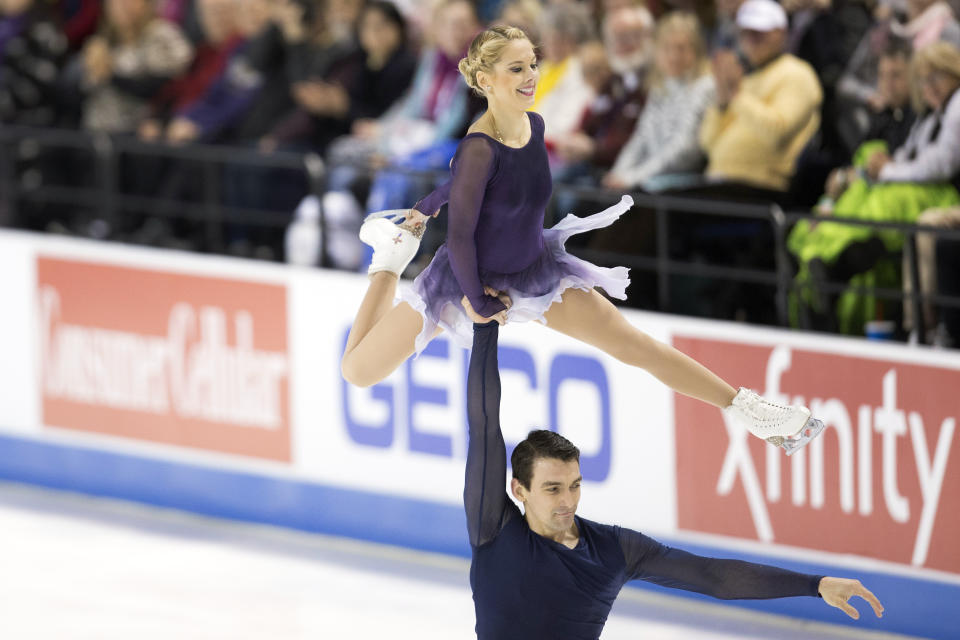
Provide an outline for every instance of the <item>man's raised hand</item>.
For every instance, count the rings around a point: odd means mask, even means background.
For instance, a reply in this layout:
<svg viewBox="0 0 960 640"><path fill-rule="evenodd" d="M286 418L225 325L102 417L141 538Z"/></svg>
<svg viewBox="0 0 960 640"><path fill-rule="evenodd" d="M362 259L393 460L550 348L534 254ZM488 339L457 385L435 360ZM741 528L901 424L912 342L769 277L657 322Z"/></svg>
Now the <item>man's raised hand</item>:
<svg viewBox="0 0 960 640"><path fill-rule="evenodd" d="M872 607L877 617L882 617L884 608L876 596L862 585L859 580L830 577L823 577L819 585L819 592L825 602L842 610L853 619L859 619L860 613L847 601L854 596L859 596L868 602Z"/></svg>

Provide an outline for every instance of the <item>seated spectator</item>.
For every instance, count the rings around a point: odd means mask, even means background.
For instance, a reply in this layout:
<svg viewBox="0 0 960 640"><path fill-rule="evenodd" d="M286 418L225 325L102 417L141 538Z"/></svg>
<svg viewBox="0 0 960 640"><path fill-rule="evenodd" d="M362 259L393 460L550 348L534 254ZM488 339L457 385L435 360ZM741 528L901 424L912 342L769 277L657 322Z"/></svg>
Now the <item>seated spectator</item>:
<svg viewBox="0 0 960 640"><path fill-rule="evenodd" d="M916 258L920 293L925 296L937 294L960 297L960 240L949 238L939 238L931 232L918 232L916 236ZM953 307L940 308L929 300L921 302L920 308L922 316L919 321L913 318L913 306L907 297L904 309L904 332L917 332L922 324L925 342L932 345L950 347L960 345L960 308ZM922 213L917 220L917 225L938 227L946 229L960 229L960 207L933 208ZM904 254L903 279L905 295L909 295L913 289L910 274L911 265L906 264L906 254Z"/></svg>
<svg viewBox="0 0 960 640"><path fill-rule="evenodd" d="M228 63L225 73L197 100L180 112L171 126L183 131L178 141L227 142L250 146L258 144L296 105L293 88L297 84L327 74L335 62L354 50L353 42L345 43L326 31L327 20L312 0L277 0L265 4L265 11L258 9L238 27L246 41ZM263 5L263 0L243 0L254 5Z"/></svg>
<svg viewBox="0 0 960 640"><path fill-rule="evenodd" d="M194 7L197 16L198 34L193 62L184 74L166 84L152 100L149 115L138 127L138 136L145 142L161 141L176 145L194 141L198 136L197 127L188 119L179 116L196 102L221 77L232 54L243 42L238 23L240 12L249 3L238 0L196 0ZM143 196L193 201L202 199L205 175L201 164L189 159L166 158L151 151L146 153L130 153L121 170L122 182L125 189ZM120 230L121 234L139 227L143 217L134 211L126 211ZM191 225L179 220L175 225L178 236L184 236ZM137 241L155 245L154 238L147 237L138 232ZM159 220L151 220L144 228L159 231ZM168 221L161 226L168 227Z"/></svg>
<svg viewBox="0 0 960 640"><path fill-rule="evenodd" d="M299 107L276 126L261 143L261 149L267 150L278 146L309 149L325 154L327 145L336 137L347 134L355 121L379 118L405 93L411 82L416 65L416 58L408 46L405 20L393 4L382 0L372 0L362 10L359 26L360 49L337 62L325 78L296 83L293 88Z"/></svg>
<svg viewBox="0 0 960 640"><path fill-rule="evenodd" d="M787 47L788 52L809 63L816 73L823 91L819 132L806 147L798 158L791 191L791 200L804 208L811 206L816 193L830 171L846 162L850 154L838 125L838 116L841 104L837 99L836 87L845 65L865 32L873 25L871 11L862 0L784 0L783 5L789 15L790 26Z"/></svg>
<svg viewBox="0 0 960 640"><path fill-rule="evenodd" d="M193 49L177 26L154 15L152 0L106 0L101 33L88 39L82 51L79 78L79 89L82 94L82 125L86 130L113 133L134 133L148 114L151 100L165 83L187 70L193 55Z"/></svg>
<svg viewBox="0 0 960 640"><path fill-rule="evenodd" d="M196 4L201 32L201 39L197 44L193 61L185 73L164 86L153 100L149 117L141 123L138 131L140 138L146 141L154 141L162 137L168 142L177 143L195 139L196 135L192 130L189 121L175 120L177 115L197 101L224 72L228 60L243 41L237 22L239 11L243 6L240 0L197 0ZM166 126L172 119L175 124Z"/></svg>
<svg viewBox="0 0 960 640"><path fill-rule="evenodd" d="M882 14L886 17L866 33L851 56L837 85L838 113L838 129L848 151L852 152L859 144L866 132L866 121L870 112L882 111L884 107L881 96L877 93L877 61L892 39L906 40L914 50L937 40L944 40L960 46L960 25L947 3L933 0L913 0L904 3L907 10L902 23L898 21L894 12L886 11Z"/></svg>
<svg viewBox="0 0 960 640"><path fill-rule="evenodd" d="M871 113L869 128L861 144L871 141L882 141L885 149L898 149L904 144L915 120L916 115L911 104L910 63L911 52L908 43L897 40L891 40L890 45L878 60L877 85L878 104L882 104L884 110ZM835 201L852 181L857 178L858 171L856 167L846 166L833 170L825 183L824 195L817 204L816 210L823 216L831 213Z"/></svg>
<svg viewBox="0 0 960 640"><path fill-rule="evenodd" d="M876 110L871 112L865 140L883 140L889 149L899 148L905 142L916 116L911 103L910 70L911 50L907 44L900 40L892 40L878 61Z"/></svg>
<svg viewBox="0 0 960 640"><path fill-rule="evenodd" d="M716 103L707 108L700 130L700 143L709 158L705 174L712 186L709 190L713 195L774 200L787 191L797 156L819 127L819 114L822 92L815 73L808 64L785 52L787 17L782 8L772 0L748 0L738 9L739 44L752 69L746 74L736 54L722 50L715 55L713 65L716 88Z"/></svg>
<svg viewBox="0 0 960 640"><path fill-rule="evenodd" d="M644 82L652 50L653 18L645 8L636 7L621 9L607 15L603 25L604 42L593 41L583 45L579 54L584 78L597 95L588 105L578 127L567 136L554 141L552 159L554 181L587 180L591 186L609 169L633 130L643 108L646 90Z"/></svg>
<svg viewBox="0 0 960 640"><path fill-rule="evenodd" d="M238 11L235 17L235 25L242 42L232 53L222 73L206 89L201 96L179 111L166 128L177 133L170 137L178 141L225 142L232 127L240 120L261 89L263 77L253 66L257 53L263 53L262 58L269 58L264 51L270 48L267 43L274 44L276 34L272 20L276 10L271 0L238 0Z"/></svg>
<svg viewBox="0 0 960 640"><path fill-rule="evenodd" d="M410 169L435 170L446 169L456 147L456 139L462 136L478 106L471 96L457 66L480 27L472 4L467 0L444 0L436 7L429 40L433 44L420 55L412 85L408 93L379 119L359 119L353 123L351 135L334 142L329 153L333 169L328 181L331 189L345 191L354 187L365 170L384 168L388 163ZM410 193L416 183L403 173L383 172L377 176L367 199L368 211L405 207L417 198Z"/></svg>
<svg viewBox="0 0 960 640"><path fill-rule="evenodd" d="M929 112L914 125L905 143L889 156L882 142L864 145L859 152L856 164L861 168L862 177L852 181L831 209L819 212L831 217L906 223L915 223L923 211L933 208L954 206L960 203L960 196L953 184L960 173L960 103L960 50L948 43L936 42L915 54L912 70L912 81L923 102L914 108L927 108ZM880 231L829 222L800 221L788 237L788 248L798 258L800 295L793 299L792 316L794 323L852 334L862 334L865 321L877 318L879 304L871 297L848 292L836 298L822 293L821 282L849 282L854 287L897 287L900 283L897 261L887 259L902 249L903 237L896 231ZM898 319L887 309L887 319Z"/></svg>
<svg viewBox="0 0 960 640"><path fill-rule="evenodd" d="M540 78L537 86L535 100L531 110L538 113L543 117L545 125L544 135L548 150L557 142L576 130L586 109L595 96L594 89L584 80L578 48L591 39L593 28L584 4L554 4L547 7L541 17L539 28L542 38L541 56L538 61L540 66Z"/></svg>
<svg viewBox="0 0 960 640"><path fill-rule="evenodd" d="M0 0L0 84L0 123L43 127L55 125L57 118L57 85L59 68L68 50L68 41L40 0Z"/></svg>
<svg viewBox="0 0 960 640"><path fill-rule="evenodd" d="M657 27L655 68L647 83L649 90L645 107L638 123L629 140L618 156L612 168L603 178L603 185L612 189L639 189L656 190L669 182L670 174L700 171L703 165L703 155L698 142L698 133L705 110L714 100L715 89L697 19L692 13L673 13L663 17ZM658 184L657 177L664 177Z"/></svg>
<svg viewBox="0 0 960 640"><path fill-rule="evenodd" d="M716 101L706 109L699 131L699 142L707 157L706 171L691 184L674 187L668 191L709 201L717 199L759 204L786 203L798 156L819 128L822 91L811 65L785 52L787 17L782 7L772 0L746 0L737 11L738 41L743 58L731 50L717 50L712 61ZM671 215L669 238L671 255L690 261L752 269L774 270L773 231L768 222L735 216L723 218L693 212ZM676 286L688 292L671 300L672 312L760 322L773 322L775 288L710 278L678 275Z"/></svg>

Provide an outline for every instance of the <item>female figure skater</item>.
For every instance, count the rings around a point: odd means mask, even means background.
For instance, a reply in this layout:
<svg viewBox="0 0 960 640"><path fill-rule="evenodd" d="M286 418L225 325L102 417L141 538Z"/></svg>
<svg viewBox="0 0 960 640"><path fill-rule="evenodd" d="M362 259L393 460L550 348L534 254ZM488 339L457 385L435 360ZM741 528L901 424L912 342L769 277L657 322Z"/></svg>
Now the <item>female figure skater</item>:
<svg viewBox="0 0 960 640"><path fill-rule="evenodd" d="M361 227L360 238L375 249L370 270L370 285L352 326L340 367L347 382L366 387L381 381L415 352L419 352L443 329L465 348L472 344L472 322L540 320L548 327L596 347L627 364L643 368L672 389L723 409L753 433L791 452L809 442L824 426L803 407L774 405L743 387L738 391L691 358L632 326L594 287L601 287L610 295L623 300L628 279L626 267L602 268L568 254L563 246L568 236L611 224L633 205L629 195L605 211L583 218L570 215L550 229L543 229L544 212L553 189L543 137L544 123L538 114L526 111L533 103L538 75L535 48L521 29L495 26L477 35L458 67L471 88L487 98L488 109L469 129L451 163L452 179L419 202L412 210L375 214ZM449 202L448 238L399 304L392 305L398 278L416 252L428 212L435 216L444 202ZM400 225L388 218L406 218Z"/></svg>

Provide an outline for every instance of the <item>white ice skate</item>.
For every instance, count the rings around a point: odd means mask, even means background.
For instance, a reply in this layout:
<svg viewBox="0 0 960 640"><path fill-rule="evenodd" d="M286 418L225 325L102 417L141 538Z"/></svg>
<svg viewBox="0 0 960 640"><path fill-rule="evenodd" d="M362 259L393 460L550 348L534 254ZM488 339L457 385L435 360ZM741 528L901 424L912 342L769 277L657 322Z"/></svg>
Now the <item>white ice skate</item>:
<svg viewBox="0 0 960 640"><path fill-rule="evenodd" d="M359 236L364 243L372 247L374 251L367 274L371 274L381 271L389 271L399 276L403 272L418 250L423 227L419 227L419 235L410 229L396 222L405 219L408 209L377 211L368 215L360 229Z"/></svg>
<svg viewBox="0 0 960 640"><path fill-rule="evenodd" d="M744 426L754 435L784 449L787 455L791 455L804 446L821 433L825 426L823 422L812 417L809 409L799 406L785 406L770 402L749 389L740 388L731 405L723 410L728 415Z"/></svg>

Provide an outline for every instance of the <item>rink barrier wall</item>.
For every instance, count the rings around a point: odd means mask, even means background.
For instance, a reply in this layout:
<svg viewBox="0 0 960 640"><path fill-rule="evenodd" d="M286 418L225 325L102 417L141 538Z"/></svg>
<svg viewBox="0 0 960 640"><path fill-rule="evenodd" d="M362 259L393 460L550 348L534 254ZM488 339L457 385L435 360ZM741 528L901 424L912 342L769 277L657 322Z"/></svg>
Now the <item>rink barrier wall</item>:
<svg viewBox="0 0 960 640"><path fill-rule="evenodd" d="M457 555L467 555L461 500L466 443L465 388L468 353L442 335L382 383L362 390L343 382L338 366L347 331L366 284L364 276L0 230L0 301L0 477L16 481ZM600 522L615 522L708 555L741 557L819 573L860 577L888 605L885 619L854 621L810 598L740 603L735 606L817 620L938 637L953 637L960 623L960 544L960 436L955 433L960 407L960 353L628 311L625 317L655 338L671 342L726 378L782 402L808 403L829 425L823 436L791 459L724 420L721 411L670 392L645 373L532 323L505 327L500 338L503 427L508 449L532 428L555 428L580 446L584 485L581 515Z"/></svg>

